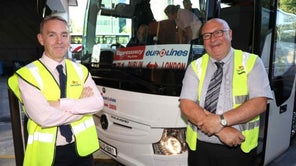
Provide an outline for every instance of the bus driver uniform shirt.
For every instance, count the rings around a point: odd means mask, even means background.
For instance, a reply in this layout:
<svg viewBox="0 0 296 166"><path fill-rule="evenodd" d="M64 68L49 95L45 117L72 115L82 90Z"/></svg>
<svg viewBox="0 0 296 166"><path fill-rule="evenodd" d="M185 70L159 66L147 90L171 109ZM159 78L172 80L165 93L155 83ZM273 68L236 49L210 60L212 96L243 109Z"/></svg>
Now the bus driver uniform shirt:
<svg viewBox="0 0 296 166"><path fill-rule="evenodd" d="M215 72L216 68L215 61L210 57L208 64L207 71L204 80L204 86L201 91L200 101L196 100L199 98L198 94L199 82L200 81L190 64L183 80L183 85L180 97L180 99L188 99L193 101L197 103L202 107L204 107L206 94L207 85L209 84L211 76ZM222 61L224 62L223 69L223 75L219 98L217 106L216 114L222 114L227 111L233 109L232 88L232 84L234 68L234 51L233 47L228 54ZM247 83L248 89L248 95L249 99L256 97L261 97L263 96L272 99L273 98L271 90L269 87L269 80L265 78L266 72L262 62L259 58L257 58L253 68L248 75L248 79ZM210 143L219 144L224 144L214 135L209 137L199 130L198 131L198 140ZM234 125L236 126L231 126L241 131L239 125Z"/></svg>

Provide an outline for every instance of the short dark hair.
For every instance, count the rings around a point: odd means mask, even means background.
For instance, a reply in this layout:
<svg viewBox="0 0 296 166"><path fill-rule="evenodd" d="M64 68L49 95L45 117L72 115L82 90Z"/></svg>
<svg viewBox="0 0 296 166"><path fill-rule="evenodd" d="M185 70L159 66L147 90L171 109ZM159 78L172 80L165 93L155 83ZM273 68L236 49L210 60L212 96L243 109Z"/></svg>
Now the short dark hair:
<svg viewBox="0 0 296 166"><path fill-rule="evenodd" d="M58 20L64 22L68 28L69 30L69 26L67 21L63 18L59 16L54 16L50 15L50 16L43 17L45 18L41 21L40 26L40 33L42 33L43 29L45 23L52 20Z"/></svg>
<svg viewBox="0 0 296 166"><path fill-rule="evenodd" d="M180 5L168 5L165 9L164 11L166 15L170 14L174 14L177 13L177 12L180 7Z"/></svg>
<svg viewBox="0 0 296 166"><path fill-rule="evenodd" d="M191 1L192 0L183 0L183 4L192 4Z"/></svg>

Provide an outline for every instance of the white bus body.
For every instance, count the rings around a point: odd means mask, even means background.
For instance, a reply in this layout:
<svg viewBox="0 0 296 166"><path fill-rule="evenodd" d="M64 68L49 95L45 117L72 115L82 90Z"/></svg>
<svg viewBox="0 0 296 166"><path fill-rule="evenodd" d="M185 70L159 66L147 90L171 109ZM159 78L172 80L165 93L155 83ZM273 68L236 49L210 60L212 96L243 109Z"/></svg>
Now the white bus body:
<svg viewBox="0 0 296 166"><path fill-rule="evenodd" d="M187 165L187 153L185 152L179 155L174 154L167 156L156 154L153 145L162 140L164 145L162 146L169 146L166 148L175 148L177 150L185 145L183 134L178 134L178 138L162 137L166 129L172 129L179 133L181 130L185 131L185 121L181 118L181 113L179 107L178 97L174 97L140 93L99 86L98 87L103 94L105 105L103 110L98 115L101 121L97 127L101 146L101 150L125 165L133 165L137 166L152 165ZM102 124L108 126L103 129ZM101 117L105 115L105 119Z"/></svg>

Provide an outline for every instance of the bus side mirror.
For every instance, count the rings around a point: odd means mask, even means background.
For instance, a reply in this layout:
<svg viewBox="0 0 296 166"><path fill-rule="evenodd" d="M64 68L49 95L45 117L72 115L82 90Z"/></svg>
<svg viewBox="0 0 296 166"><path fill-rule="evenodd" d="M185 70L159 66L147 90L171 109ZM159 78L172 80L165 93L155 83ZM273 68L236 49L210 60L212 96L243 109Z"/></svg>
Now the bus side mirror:
<svg viewBox="0 0 296 166"><path fill-rule="evenodd" d="M134 14L135 7L124 3L118 3L115 7L115 11L118 15L119 16L121 17L132 18Z"/></svg>

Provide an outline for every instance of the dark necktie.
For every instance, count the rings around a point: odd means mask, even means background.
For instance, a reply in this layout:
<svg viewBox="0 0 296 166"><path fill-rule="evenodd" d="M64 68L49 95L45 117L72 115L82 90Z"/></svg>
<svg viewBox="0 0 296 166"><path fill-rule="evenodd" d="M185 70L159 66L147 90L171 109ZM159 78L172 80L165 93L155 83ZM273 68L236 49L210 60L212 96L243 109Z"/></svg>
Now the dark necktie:
<svg viewBox="0 0 296 166"><path fill-rule="evenodd" d="M61 94L60 93L60 98L65 98L66 96L66 76L63 71L63 65L58 65L56 68L59 73L60 90ZM62 125L60 126L59 126L61 134L61 135L65 137L67 142L71 142L72 140L72 132L70 126L71 125Z"/></svg>
<svg viewBox="0 0 296 166"><path fill-rule="evenodd" d="M217 104L219 96L220 89L223 75L223 62L215 62L216 66L217 64L217 69L214 73L210 81L206 96L205 101L205 106L204 108L209 111L213 113L216 113Z"/></svg>

